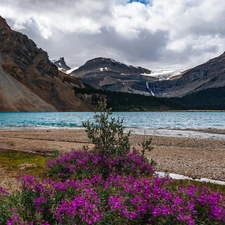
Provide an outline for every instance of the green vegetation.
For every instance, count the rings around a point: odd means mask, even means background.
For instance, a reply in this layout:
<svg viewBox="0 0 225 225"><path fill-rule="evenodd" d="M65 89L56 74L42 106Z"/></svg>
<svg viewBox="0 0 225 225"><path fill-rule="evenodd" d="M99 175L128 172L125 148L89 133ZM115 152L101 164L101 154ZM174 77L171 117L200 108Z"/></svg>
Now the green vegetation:
<svg viewBox="0 0 225 225"><path fill-rule="evenodd" d="M100 94L105 96L107 100L108 106L114 111L156 111L179 110L225 110L225 87L213 88L192 93L180 98L159 98L151 96L145 96L137 94L132 94L120 92L114 92L103 90L96 89L88 85L84 88L74 88L76 94ZM100 99L96 98L94 102L95 104Z"/></svg>
<svg viewBox="0 0 225 225"><path fill-rule="evenodd" d="M111 116L112 112L110 108L108 110L106 100L102 101L104 102L99 102L97 108L96 107L97 112L95 113L94 118L95 122L87 121L83 123L83 127L85 127L88 138L91 140L95 147L101 154L106 155L118 156L125 157L128 151L131 147L129 138L131 133L129 131L128 134L124 134L123 119L118 118L117 120ZM151 146L152 138L147 139L149 140L144 141L138 145L142 147L141 153L144 156L146 150L150 152L153 148ZM154 163L154 161L151 162Z"/></svg>
<svg viewBox="0 0 225 225"><path fill-rule="evenodd" d="M187 109L204 110L225 110L225 87L220 87L218 88L212 88L205 90L200 91L198 92L192 93L181 98L171 98L170 100L175 103L182 105L183 105L183 107Z"/></svg>
<svg viewBox="0 0 225 225"><path fill-rule="evenodd" d="M43 176L45 171L46 171L46 163L53 157L50 157L34 154L19 152L10 151L8 152L0 153L0 158L1 166L6 169L5 170L22 174L28 174L36 176Z"/></svg>
<svg viewBox="0 0 225 225"><path fill-rule="evenodd" d="M133 94L121 92L114 92L103 90L96 89L88 85L87 84L85 88L74 88L75 92L75 94L94 94L103 95L107 100L107 106L113 110L111 111L153 111L174 110L180 110L185 109L185 108L177 103L173 102L166 98L158 98L151 96L146 96L137 94ZM98 96L93 102L95 105L99 100Z"/></svg>
<svg viewBox="0 0 225 225"><path fill-rule="evenodd" d="M107 108L106 101L104 101L99 103L97 110L97 111L101 113L95 113L94 117L95 121L95 123L88 121L84 122L82 126L86 128L85 132L86 131L88 137L92 142L101 154L105 155L122 156L124 157L128 149L129 150L130 149L130 145L129 140L130 132L126 135L124 133L123 120L119 118L116 120L117 119L111 117L112 113L109 108L108 110Z"/></svg>

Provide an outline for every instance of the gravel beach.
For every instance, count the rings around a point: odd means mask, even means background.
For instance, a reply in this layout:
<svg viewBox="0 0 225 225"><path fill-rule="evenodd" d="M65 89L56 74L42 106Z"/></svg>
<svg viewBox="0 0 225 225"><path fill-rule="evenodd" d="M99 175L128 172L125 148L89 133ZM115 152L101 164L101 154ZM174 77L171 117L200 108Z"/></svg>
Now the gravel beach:
<svg viewBox="0 0 225 225"><path fill-rule="evenodd" d="M156 169L158 171L168 172L180 174L195 178L207 178L217 180L225 181L225 139L223 139L223 135L225 136L225 130L207 129L209 130L188 130L191 135L187 136L177 135L172 129L170 134L175 133L174 135L166 136L167 135L160 136L160 132L157 132L153 135L149 135L131 134L131 145L138 148L138 144L152 136L152 145L154 148L151 152L147 152L146 156L155 160L157 164ZM80 149L84 146L93 146L87 137L84 129L18 129L6 130L2 129L0 132L0 152L11 150L37 153L42 154L48 154L56 150L62 153L70 151L72 149ZM6 173L2 167L0 161L0 185L5 186L5 182L12 179L15 174L11 175ZM201 135L202 134L213 134L208 139ZM221 134L222 138L218 138Z"/></svg>

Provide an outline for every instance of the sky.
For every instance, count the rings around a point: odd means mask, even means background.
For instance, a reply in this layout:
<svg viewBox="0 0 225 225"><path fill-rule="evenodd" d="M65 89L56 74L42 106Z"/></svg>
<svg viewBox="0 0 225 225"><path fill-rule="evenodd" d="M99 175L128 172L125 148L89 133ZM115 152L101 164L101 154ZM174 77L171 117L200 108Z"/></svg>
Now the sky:
<svg viewBox="0 0 225 225"><path fill-rule="evenodd" d="M37 46L48 52L50 60L55 60L62 56L70 67L77 67L82 65L88 60L98 57L107 57L130 65L145 67L149 69L187 69L196 66L222 54L225 50L225 1L219 0L102 0L0 0L0 15L6 19L11 28L25 34L37 44Z"/></svg>

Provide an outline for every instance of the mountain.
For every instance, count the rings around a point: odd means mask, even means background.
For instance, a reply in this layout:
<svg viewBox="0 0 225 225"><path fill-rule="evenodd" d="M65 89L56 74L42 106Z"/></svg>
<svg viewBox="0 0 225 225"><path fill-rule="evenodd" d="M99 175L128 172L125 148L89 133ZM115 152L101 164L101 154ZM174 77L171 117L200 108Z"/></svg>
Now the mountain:
<svg viewBox="0 0 225 225"><path fill-rule="evenodd" d="M75 70L71 69L64 72L69 74L69 71L72 71L71 75L72 74L76 73L76 76L83 81L87 81L83 78L83 74L88 79L90 74L91 79L89 79L90 85L86 85L84 88L74 87L75 92L77 97L81 99L91 97L94 104L100 99L100 100L104 97L107 101L107 105L114 111L158 111L179 110L186 109L178 103L170 101L169 99L162 99L151 96L144 96L144 95L114 91L108 91L105 87L102 89L97 86L97 89L93 87L96 79L99 79L98 76L103 77L105 73L113 79L115 79L118 75L119 79L120 79L128 75L134 77L138 80L140 78L135 74L139 74L140 77L144 77L140 74L150 75L151 71L140 67L128 66L112 59L104 58L95 58L97 59L90 60L82 66ZM175 72L167 70L168 71L154 71L155 79L163 79L158 77L164 76L165 80L172 76L177 75L178 72L176 70ZM54 62L61 70L62 61L58 64L56 60ZM147 88L147 94L150 95L148 90ZM89 71L89 73L86 72Z"/></svg>
<svg viewBox="0 0 225 225"><path fill-rule="evenodd" d="M69 70L71 69L66 63L64 59L64 57L61 57L57 60L53 60L53 63L57 66L59 70L65 73Z"/></svg>
<svg viewBox="0 0 225 225"><path fill-rule="evenodd" d="M190 69L183 73L183 75L177 79L168 80L152 82L149 82L149 87L153 89L156 96L161 97L180 97L184 96L188 94L195 93L203 90L207 90L212 88L225 87L225 52L223 54L204 63L191 69Z"/></svg>
<svg viewBox="0 0 225 225"><path fill-rule="evenodd" d="M74 87L82 88L84 85L74 77L71 77L59 71L55 65L49 60L46 52L36 46L36 44L25 35L21 33L11 30L4 18L0 17L0 111L89 111L94 107L87 101L85 101L75 96Z"/></svg>
<svg viewBox="0 0 225 225"><path fill-rule="evenodd" d="M99 57L88 61L82 66L77 69L70 74L74 74L73 73L77 74L77 76L82 76L88 72L86 71L93 72L105 72L109 71L113 73L119 73L122 75L131 74L129 75L136 74L144 74L142 73L150 74L151 72L150 70L140 67L129 66L125 64L119 62L112 59L108 58Z"/></svg>
<svg viewBox="0 0 225 225"><path fill-rule="evenodd" d="M84 65L73 71L69 74L78 78L82 81L96 88L106 90L141 94L149 96L164 97L170 98L173 97L180 97L203 90L211 88L225 87L225 52L223 54L203 64L188 70L162 70L155 71L139 67L129 66L111 59L103 58L98 58L87 61Z"/></svg>
<svg viewBox="0 0 225 225"><path fill-rule="evenodd" d="M83 65L77 69L71 72L70 75L78 78L83 82L92 86L98 89L102 89L112 91L116 91L132 93L148 95L152 95L146 84L147 80L157 79L149 76L143 76L146 75L150 75L151 71L147 69L140 67L136 67L129 65L124 64L109 58L99 57L88 61ZM140 84L145 84L145 86L141 89L135 88Z"/></svg>
<svg viewBox="0 0 225 225"><path fill-rule="evenodd" d="M83 65L77 69L72 71L69 75L79 78L83 82L92 86L98 89L113 91L117 91L144 95L149 96L159 96L155 91L154 83L164 81L176 79L182 76L183 74L182 70L150 70L145 68L128 65L122 63L109 58L104 58L100 57L88 61Z"/></svg>
<svg viewBox="0 0 225 225"><path fill-rule="evenodd" d="M170 102L172 102L181 106L185 109L200 110L225 110L225 85L224 87L210 88L191 93L180 98L169 98Z"/></svg>

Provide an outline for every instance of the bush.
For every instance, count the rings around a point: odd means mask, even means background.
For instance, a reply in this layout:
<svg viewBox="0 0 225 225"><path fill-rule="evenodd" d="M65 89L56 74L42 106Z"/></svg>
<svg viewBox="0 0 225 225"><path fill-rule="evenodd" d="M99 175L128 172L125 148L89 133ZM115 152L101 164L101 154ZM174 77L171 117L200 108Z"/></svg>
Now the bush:
<svg viewBox="0 0 225 225"><path fill-rule="evenodd" d="M95 122L96 123L92 123L89 121L84 122L83 125L86 129L87 135L88 137L92 142L95 146L96 150L102 154L102 155L123 156L124 156L129 149L130 149L130 145L129 140L130 133L126 134L124 134L123 120L118 118L116 121L116 119L111 117L112 113L110 109L107 109L106 105L106 101L102 101L104 102L99 102L99 105L97 106L97 110L99 110L99 114L97 111L94 116Z"/></svg>
<svg viewBox="0 0 225 225"><path fill-rule="evenodd" d="M131 175L122 176L120 175L110 174L107 179L103 179L101 173L81 180L68 179L65 181L57 181L50 179L45 179L41 181L37 181L33 177L25 176L21 178L22 185L18 200L14 207L9 208L8 215L1 224L16 225L57 225L68 224L66 225L79 224L83 225L90 224L106 225L110 224L117 225L121 224L132 225L140 224L144 225L150 224L155 225L162 224L166 225L170 224L179 225L184 224L209 225L213 224L221 225L225 223L225 198L219 193L213 192L206 188L194 187L179 187L177 192L169 190L169 180L151 177L137 177L135 178ZM3 194L6 199L11 195ZM6 200L5 205L9 203Z"/></svg>
<svg viewBox="0 0 225 225"><path fill-rule="evenodd" d="M94 116L95 123L90 121L82 122L88 137L95 146L96 150L102 154L105 155L118 156L122 157L126 155L127 151L131 148L129 137L130 137L130 132L127 134L124 133L123 119L118 118L117 120L111 116L112 114L111 109L107 109L106 100L102 102L99 102L97 106L97 111ZM144 155L146 150L150 152L153 148L151 146L152 138L147 139L149 140L144 141L138 145L142 147L141 153ZM156 163L152 159L152 164Z"/></svg>
<svg viewBox="0 0 225 225"><path fill-rule="evenodd" d="M126 153L123 157L113 156L106 156L102 154L102 152L82 150L75 150L57 158L51 160L47 165L49 169L49 175L55 178L59 178L63 180L70 178L79 179L88 178L93 176L96 174L101 174L105 180L109 174L132 175L135 177L143 175L147 176L151 176L154 172L154 171L148 161L144 156L139 154L136 150L128 151Z"/></svg>
<svg viewBox="0 0 225 225"><path fill-rule="evenodd" d="M106 109L106 100L98 105L99 114L95 113L94 117L95 123L88 121L83 123L88 136L96 146L93 150L85 149L84 147L83 151L77 151L75 150L61 157L54 159L47 164L49 169L49 174L54 177L58 177L61 179L67 179L69 176L77 179L81 179L92 176L96 174L102 174L103 178L106 179L108 175L114 173L114 174L127 175L132 174L133 176L146 175L150 176L154 172L147 158L144 157L144 149L141 156L135 149L133 151L129 150L130 146L129 139L130 133L124 134L123 120L117 119L111 117L111 111ZM151 139L142 144L143 148L150 150Z"/></svg>

